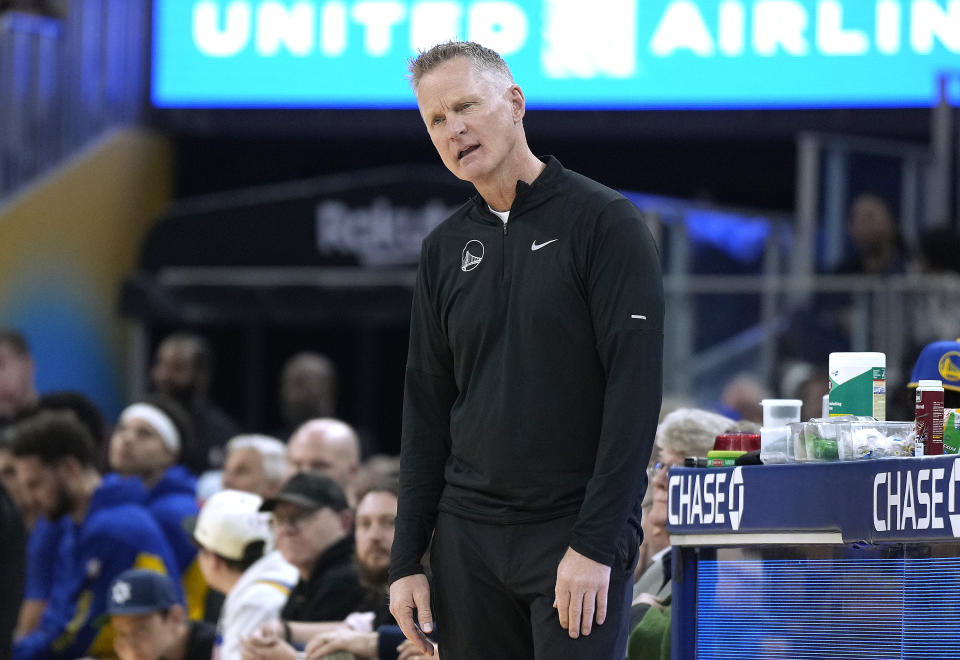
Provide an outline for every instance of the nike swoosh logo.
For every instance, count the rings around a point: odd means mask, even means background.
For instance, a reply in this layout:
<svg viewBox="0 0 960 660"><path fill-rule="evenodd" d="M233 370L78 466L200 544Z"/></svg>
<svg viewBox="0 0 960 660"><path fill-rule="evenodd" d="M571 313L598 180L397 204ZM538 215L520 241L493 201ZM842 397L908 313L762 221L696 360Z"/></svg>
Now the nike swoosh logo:
<svg viewBox="0 0 960 660"><path fill-rule="evenodd" d="M540 244L539 244L534 240L531 246L531 250L534 251L538 250L550 244L559 240L560 239L553 239Z"/></svg>

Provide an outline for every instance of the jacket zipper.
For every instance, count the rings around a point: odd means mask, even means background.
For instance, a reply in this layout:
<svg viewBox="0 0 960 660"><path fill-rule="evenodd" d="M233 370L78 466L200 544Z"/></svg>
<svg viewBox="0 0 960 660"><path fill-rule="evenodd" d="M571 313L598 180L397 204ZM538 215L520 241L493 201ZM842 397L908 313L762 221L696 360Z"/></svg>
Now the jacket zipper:
<svg viewBox="0 0 960 660"><path fill-rule="evenodd" d="M507 256L506 253L506 238L508 234L508 222L503 222L502 241L502 248L501 252L502 256L501 261L501 283L505 283L505 264Z"/></svg>

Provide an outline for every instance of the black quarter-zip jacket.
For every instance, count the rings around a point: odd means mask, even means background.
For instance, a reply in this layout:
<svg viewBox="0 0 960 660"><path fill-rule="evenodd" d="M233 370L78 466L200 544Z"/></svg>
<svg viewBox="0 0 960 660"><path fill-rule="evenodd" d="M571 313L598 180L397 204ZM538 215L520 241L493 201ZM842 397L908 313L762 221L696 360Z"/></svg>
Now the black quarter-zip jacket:
<svg viewBox="0 0 960 660"><path fill-rule="evenodd" d="M424 239L413 304L403 412L400 497L391 566L391 581L422 571L419 561L430 539L438 511L484 523L519 524L577 514L569 546L593 560L612 566L618 536L627 523L639 529L640 505L661 401L664 298L658 252L637 208L619 193L565 168L553 157L546 157L546 167L530 186L520 180L507 224L502 223L477 194Z"/></svg>

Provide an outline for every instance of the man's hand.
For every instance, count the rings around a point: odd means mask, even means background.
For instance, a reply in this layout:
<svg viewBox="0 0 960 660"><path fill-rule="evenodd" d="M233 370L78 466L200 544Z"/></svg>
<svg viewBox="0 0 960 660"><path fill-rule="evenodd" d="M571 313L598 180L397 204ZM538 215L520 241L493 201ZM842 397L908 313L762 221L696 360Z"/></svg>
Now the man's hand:
<svg viewBox="0 0 960 660"><path fill-rule="evenodd" d="M390 611L407 639L417 646L424 655L433 656L434 651L433 643L424 635L433 632L433 619L430 604L430 593L429 582L424 574L414 574L395 581L390 588ZM413 613L416 608L419 621L414 621Z"/></svg>
<svg viewBox="0 0 960 660"><path fill-rule="evenodd" d="M424 660L427 656L423 654L419 648L408 640L399 645L397 649L398 653L397 660ZM435 660L440 660L440 657L434 644L434 656Z"/></svg>
<svg viewBox="0 0 960 660"><path fill-rule="evenodd" d="M307 660L317 660L337 651L343 651L362 658L375 658L377 654L377 648L378 636L376 632L360 632L349 629L342 629L317 634L306 646L304 656Z"/></svg>
<svg viewBox="0 0 960 660"><path fill-rule="evenodd" d="M296 656L296 650L282 639L272 635L264 636L259 630L243 641L242 660L294 660Z"/></svg>
<svg viewBox="0 0 960 660"><path fill-rule="evenodd" d="M608 591L611 567L591 560L569 547L558 566L554 605L558 610L560 625L569 632L570 638L577 638L580 634L589 635L595 618L597 625L602 625L606 619Z"/></svg>

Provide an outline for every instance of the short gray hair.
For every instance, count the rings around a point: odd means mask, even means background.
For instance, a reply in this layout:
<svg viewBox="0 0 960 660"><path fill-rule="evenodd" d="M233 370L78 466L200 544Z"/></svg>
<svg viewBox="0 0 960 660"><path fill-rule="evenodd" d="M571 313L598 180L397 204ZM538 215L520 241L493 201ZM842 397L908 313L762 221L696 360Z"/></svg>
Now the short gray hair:
<svg viewBox="0 0 960 660"><path fill-rule="evenodd" d="M425 51L421 51L415 58L410 58L408 66L412 88L416 91L423 76L434 69L445 63L458 57L466 57L477 71L492 71L505 77L512 84L514 80L509 68L498 52L474 42L466 41L449 41L437 45Z"/></svg>
<svg viewBox="0 0 960 660"><path fill-rule="evenodd" d="M278 485L283 479L286 468L286 446L278 439L267 435L251 434L234 436L226 445L226 455L229 456L232 452L247 449L252 449L260 455L262 462L265 479L273 485Z"/></svg>
<svg viewBox="0 0 960 660"><path fill-rule="evenodd" d="M697 408L679 408L666 415L656 429L656 445L661 449L667 449L688 456L703 456L712 449L716 436L723 433L736 424L733 420L717 413Z"/></svg>

